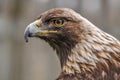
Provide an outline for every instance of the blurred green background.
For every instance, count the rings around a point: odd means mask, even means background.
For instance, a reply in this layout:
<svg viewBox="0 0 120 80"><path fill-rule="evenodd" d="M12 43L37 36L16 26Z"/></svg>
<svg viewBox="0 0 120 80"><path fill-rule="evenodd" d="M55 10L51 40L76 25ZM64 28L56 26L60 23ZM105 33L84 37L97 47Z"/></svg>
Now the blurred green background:
<svg viewBox="0 0 120 80"><path fill-rule="evenodd" d="M55 53L49 45L43 41L39 39L33 38L35 39L30 39L29 43L25 43L24 36L24 30L28 24L35 20L39 14L51 8L60 7L66 7L71 8L78 12L89 20L94 24L103 30L114 36L120 40L120 0L0 0L0 80L53 80L57 77L60 72L60 66L59 61L56 54Z"/></svg>

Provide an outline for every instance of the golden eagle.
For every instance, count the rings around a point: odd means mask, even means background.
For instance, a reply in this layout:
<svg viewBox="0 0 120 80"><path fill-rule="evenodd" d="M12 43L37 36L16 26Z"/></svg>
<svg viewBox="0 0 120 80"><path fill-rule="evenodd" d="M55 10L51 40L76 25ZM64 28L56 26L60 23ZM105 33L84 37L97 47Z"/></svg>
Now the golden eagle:
<svg viewBox="0 0 120 80"><path fill-rule="evenodd" d="M49 43L49 44L56 52L59 58L61 64L61 68L62 70L60 76L55 80L120 80L120 41L115 38L112 36L101 30L94 25L85 18L83 17L79 14L71 9L67 8L53 8L55 9L51 9L41 14L40 15L35 21L28 25L25 31L24 36L26 41L28 42L28 37L37 37L44 40Z"/></svg>

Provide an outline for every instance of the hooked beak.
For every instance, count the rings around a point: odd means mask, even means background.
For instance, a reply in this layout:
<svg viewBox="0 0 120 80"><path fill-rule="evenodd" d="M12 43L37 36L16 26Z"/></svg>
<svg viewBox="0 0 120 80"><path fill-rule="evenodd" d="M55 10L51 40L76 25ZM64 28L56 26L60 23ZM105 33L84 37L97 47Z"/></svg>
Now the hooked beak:
<svg viewBox="0 0 120 80"><path fill-rule="evenodd" d="M33 37L44 36L45 34L52 33L56 33L58 31L54 30L46 30L42 29L42 25L41 27L42 23L41 19L39 19L29 24L26 28L24 34L25 41L28 42L28 37Z"/></svg>
<svg viewBox="0 0 120 80"><path fill-rule="evenodd" d="M27 43L28 41L28 37L36 37L34 36L38 33L37 32L40 32L40 30L38 25L42 24L41 23L41 19L37 20L29 24L26 28L24 33L24 37ZM38 30L39 30L39 31L38 31Z"/></svg>

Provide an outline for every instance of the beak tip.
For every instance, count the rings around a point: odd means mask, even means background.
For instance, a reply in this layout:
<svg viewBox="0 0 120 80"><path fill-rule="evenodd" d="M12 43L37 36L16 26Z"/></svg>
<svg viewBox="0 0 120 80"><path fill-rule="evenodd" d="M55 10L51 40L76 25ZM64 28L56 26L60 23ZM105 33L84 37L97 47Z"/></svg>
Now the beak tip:
<svg viewBox="0 0 120 80"><path fill-rule="evenodd" d="M25 42L28 43L28 38L25 38Z"/></svg>
<svg viewBox="0 0 120 80"><path fill-rule="evenodd" d="M26 40L26 43L28 43L28 40Z"/></svg>
<svg viewBox="0 0 120 80"><path fill-rule="evenodd" d="M29 29L28 26L25 30L24 34L25 42L28 42L28 38L30 33L29 30Z"/></svg>
<svg viewBox="0 0 120 80"><path fill-rule="evenodd" d="M26 34L24 37L26 44L28 41L28 36Z"/></svg>

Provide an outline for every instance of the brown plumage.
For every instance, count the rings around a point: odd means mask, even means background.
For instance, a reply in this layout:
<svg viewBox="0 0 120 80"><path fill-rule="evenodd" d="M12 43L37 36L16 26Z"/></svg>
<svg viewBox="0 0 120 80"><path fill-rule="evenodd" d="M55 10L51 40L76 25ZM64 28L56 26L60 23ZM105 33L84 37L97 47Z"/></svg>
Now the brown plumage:
<svg viewBox="0 0 120 80"><path fill-rule="evenodd" d="M55 50L60 60L62 70L60 76L56 79L59 80L120 80L120 41L103 31L98 28L86 19L79 14L72 10L67 8L53 8L55 9L51 9L39 15L41 16L34 22L27 26L26 30L25 31L25 37L26 41L28 41L28 37L37 37L42 39L49 43L51 47Z"/></svg>

